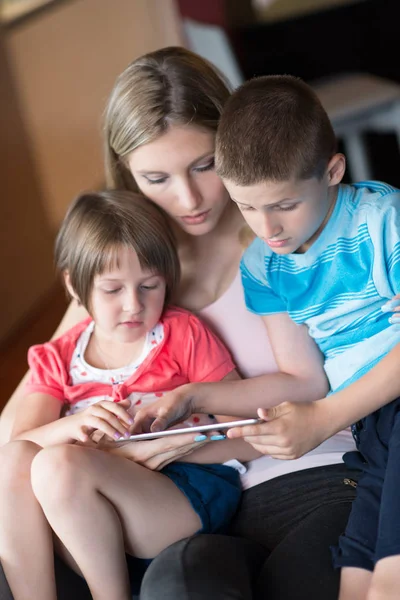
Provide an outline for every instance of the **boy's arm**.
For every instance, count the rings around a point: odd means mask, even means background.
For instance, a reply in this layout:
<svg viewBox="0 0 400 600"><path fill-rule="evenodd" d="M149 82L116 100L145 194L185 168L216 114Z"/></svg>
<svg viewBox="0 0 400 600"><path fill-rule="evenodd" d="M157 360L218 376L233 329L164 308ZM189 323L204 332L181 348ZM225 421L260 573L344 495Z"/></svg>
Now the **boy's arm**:
<svg viewBox="0 0 400 600"><path fill-rule="evenodd" d="M400 379L399 375L400 353L400 344L398 344L374 367L366 374L346 388L318 401L300 404L286 403L261 412L260 416L267 419L265 423L254 426L231 429L228 433L229 438L242 437L256 449L275 458L288 459L298 458L319 445L325 440L400 396Z"/></svg>
<svg viewBox="0 0 400 600"><path fill-rule="evenodd" d="M278 366L279 372L239 381L227 379L216 383L193 383L185 385L165 395L162 400L138 412L135 418L135 431L147 431L150 427L154 431L164 429L170 425L185 419L194 412L200 412L216 414L228 414L240 417L256 416L258 407L268 408L285 401L302 402L320 398L328 393L328 385L323 366L323 359L315 343L309 335L306 327L296 325L285 312L262 318L266 325Z"/></svg>

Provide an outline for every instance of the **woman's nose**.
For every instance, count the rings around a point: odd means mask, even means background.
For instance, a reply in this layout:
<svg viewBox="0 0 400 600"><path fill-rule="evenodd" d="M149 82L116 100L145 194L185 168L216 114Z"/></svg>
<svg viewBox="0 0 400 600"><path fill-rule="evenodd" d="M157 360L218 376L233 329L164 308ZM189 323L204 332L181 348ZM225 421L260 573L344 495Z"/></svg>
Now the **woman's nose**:
<svg viewBox="0 0 400 600"><path fill-rule="evenodd" d="M198 188L195 183L189 180L182 183L178 191L178 198L180 206L189 213L197 209L201 206L202 202L202 196Z"/></svg>

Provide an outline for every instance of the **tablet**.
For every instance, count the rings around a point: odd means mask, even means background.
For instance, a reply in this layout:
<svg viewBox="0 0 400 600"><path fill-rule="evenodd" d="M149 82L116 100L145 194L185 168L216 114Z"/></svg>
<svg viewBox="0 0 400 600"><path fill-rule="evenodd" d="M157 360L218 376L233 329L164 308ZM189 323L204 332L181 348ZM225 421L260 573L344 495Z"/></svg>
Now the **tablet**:
<svg viewBox="0 0 400 600"><path fill-rule="evenodd" d="M257 419L247 419L243 420L239 420L227 422L218 422L206 425L203 425L181 428L163 430L158 432L152 432L132 435L132 436L118 440L114 443L125 443L129 441L137 441L174 435L198 432L204 432L212 430L217 431L234 427L251 425L259 423L264 421Z"/></svg>

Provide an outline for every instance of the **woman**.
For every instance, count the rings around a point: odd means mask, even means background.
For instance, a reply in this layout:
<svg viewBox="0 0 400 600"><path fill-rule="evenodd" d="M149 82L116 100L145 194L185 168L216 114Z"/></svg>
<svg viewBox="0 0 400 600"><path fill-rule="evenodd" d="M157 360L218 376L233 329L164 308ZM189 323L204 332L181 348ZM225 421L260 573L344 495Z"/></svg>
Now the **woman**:
<svg viewBox="0 0 400 600"><path fill-rule="evenodd" d="M267 329L258 317L246 312L240 284L239 267L246 230L241 216L214 171L214 140L220 114L230 92L220 76L205 60L182 48L167 48L137 59L120 75L110 97L105 116L106 173L109 186L140 191L165 210L177 235L183 279L175 303L196 312L209 323L227 344L242 375L248 377L271 373L271 383L277 381L277 366L290 377L292 388L299 398L316 399L325 395L328 386L322 368L315 373L316 354L307 331L294 325L285 314L267 318ZM345 527L354 491L343 482L354 477L341 463L341 454L353 446L343 433L314 453L290 464L265 457L254 461L244 479L245 487L255 486L244 493L242 506L230 530L237 538L225 536L198 536L168 549L153 562L144 580L142 598L219 598L249 598L267 595L269 599L316 598L337 598L338 578L331 567L329 549ZM152 469L159 469L177 457L191 452L195 446L193 439L179 439L137 443L135 460ZM2 415L3 440L9 436L15 409L21 392L19 387ZM72 304L57 334L82 318L82 309ZM229 441L223 441L227 454L229 459Z"/></svg>

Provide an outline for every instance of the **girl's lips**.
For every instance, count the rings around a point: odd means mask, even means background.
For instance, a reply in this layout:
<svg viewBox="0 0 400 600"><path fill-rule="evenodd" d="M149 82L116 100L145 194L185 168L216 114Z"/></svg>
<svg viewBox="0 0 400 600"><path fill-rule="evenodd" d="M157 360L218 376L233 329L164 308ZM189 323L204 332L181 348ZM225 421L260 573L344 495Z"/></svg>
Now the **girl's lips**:
<svg viewBox="0 0 400 600"><path fill-rule="evenodd" d="M190 225L194 225L203 223L207 218L210 212L210 210L197 214L199 215L191 216L185 216L181 217L181 220Z"/></svg>
<svg viewBox="0 0 400 600"><path fill-rule="evenodd" d="M124 321L126 322L121 322L121 325L126 327L129 328L136 328L141 326L143 322L139 321Z"/></svg>

